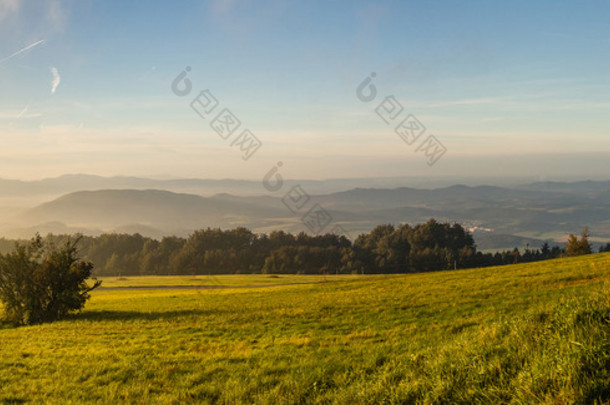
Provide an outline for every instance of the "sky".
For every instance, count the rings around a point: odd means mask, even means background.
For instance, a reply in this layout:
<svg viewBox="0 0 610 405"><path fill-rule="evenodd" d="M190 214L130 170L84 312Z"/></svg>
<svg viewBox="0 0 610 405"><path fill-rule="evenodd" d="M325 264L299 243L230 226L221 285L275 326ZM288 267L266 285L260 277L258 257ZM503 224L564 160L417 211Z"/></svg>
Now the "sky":
<svg viewBox="0 0 610 405"><path fill-rule="evenodd" d="M138 176L260 179L276 166L287 178L316 179L352 177L443 176L531 176L547 179L570 175L583 178L606 178L610 149L610 2L604 1L367 1L215 0L209 1L147 2L72 0L0 0L0 178L37 179L71 173ZM217 100L209 114L198 114L191 106L205 90ZM236 128L215 130L228 110L241 124ZM405 119L419 129L402 138L396 131ZM239 139L252 139L256 137L250 148L240 149ZM183 72L190 85L177 79Z"/></svg>

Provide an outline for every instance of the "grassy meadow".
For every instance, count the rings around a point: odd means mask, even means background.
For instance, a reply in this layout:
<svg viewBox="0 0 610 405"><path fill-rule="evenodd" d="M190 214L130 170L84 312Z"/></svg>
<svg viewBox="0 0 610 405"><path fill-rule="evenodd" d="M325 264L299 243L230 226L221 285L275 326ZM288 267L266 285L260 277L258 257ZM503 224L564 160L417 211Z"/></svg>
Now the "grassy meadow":
<svg viewBox="0 0 610 405"><path fill-rule="evenodd" d="M512 266L421 274L388 276L290 276L150 277L104 280L105 289L96 290L83 312L56 323L24 327L0 326L0 403L270 403L333 403L348 404L401 403L460 404L537 403L607 403L610 399L610 255L606 254ZM231 286L240 288L180 289L180 285ZM109 287L156 286L164 288L122 289Z"/></svg>

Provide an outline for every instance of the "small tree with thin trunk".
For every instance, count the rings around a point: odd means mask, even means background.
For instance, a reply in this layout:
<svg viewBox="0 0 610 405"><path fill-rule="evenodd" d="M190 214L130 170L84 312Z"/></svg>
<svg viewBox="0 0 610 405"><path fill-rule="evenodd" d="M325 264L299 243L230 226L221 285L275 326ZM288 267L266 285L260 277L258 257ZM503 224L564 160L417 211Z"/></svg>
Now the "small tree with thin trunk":
<svg viewBox="0 0 610 405"><path fill-rule="evenodd" d="M3 306L4 318L9 322L15 325L26 325L57 320L72 312L81 310L90 296L89 292L98 287L102 283L95 279L91 286L86 281L91 275L93 265L89 262L81 261L77 256L76 244L79 240L67 242L61 249L52 245L43 243L38 234L29 244L17 244L13 251L5 255L0 255L0 300Z"/></svg>

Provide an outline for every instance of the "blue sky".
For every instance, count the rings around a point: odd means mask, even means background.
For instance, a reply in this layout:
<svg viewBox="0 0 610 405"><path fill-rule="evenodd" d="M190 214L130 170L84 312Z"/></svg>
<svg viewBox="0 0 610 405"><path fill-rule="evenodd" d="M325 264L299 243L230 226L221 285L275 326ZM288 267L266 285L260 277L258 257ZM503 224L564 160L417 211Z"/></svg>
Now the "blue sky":
<svg viewBox="0 0 610 405"><path fill-rule="evenodd" d="M0 0L0 177L32 179L74 173L258 179L280 160L287 177L310 178L465 175L534 175L543 178L571 173L586 177L603 170L610 153L610 19L610 3L599 1L582 2L522 1L501 2L477 1L274 1L228 0L167 2ZM224 108L229 108L264 145L247 161L188 106L200 90L209 89ZM422 140L432 133L448 151L431 167L422 153L416 152L417 144L407 145L372 110L389 94L404 106L404 114L414 114L427 129ZM187 65L194 92L187 97L176 97L169 86ZM365 104L356 97L356 87L373 71L378 98Z"/></svg>

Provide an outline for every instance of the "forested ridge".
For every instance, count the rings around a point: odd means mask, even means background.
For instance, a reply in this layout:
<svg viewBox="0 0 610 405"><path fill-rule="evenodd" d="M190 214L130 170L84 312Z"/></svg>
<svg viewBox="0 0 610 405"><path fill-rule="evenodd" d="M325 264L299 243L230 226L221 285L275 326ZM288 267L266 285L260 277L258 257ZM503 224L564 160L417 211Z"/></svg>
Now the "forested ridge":
<svg viewBox="0 0 610 405"><path fill-rule="evenodd" d="M370 274L420 272L511 264L556 258L565 254L565 250L557 246L551 247L546 244L537 249L509 250L492 254L478 251L472 236L459 224L440 223L432 219L425 223L417 225L379 225L368 233L359 235L353 242L341 235L329 234L314 236L303 233L293 234L282 231L274 231L268 234L256 234L243 227L227 230L209 228L195 231L187 238L171 236L158 240L135 234L103 234L99 236L80 236L78 247L81 258L93 262L96 276L235 274L261 273L272 274ZM45 237L46 241L59 245L75 235L49 235ZM14 241L0 239L0 251L9 251L14 245Z"/></svg>

